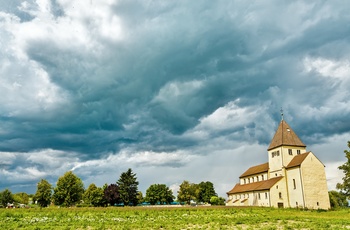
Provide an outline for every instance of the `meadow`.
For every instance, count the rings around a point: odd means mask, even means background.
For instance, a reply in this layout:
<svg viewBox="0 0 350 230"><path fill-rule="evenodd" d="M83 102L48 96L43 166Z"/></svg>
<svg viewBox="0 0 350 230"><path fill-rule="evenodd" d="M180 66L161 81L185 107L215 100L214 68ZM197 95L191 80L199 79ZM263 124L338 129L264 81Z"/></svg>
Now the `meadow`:
<svg viewBox="0 0 350 230"><path fill-rule="evenodd" d="M97 208L66 208L52 207L48 208L12 209L0 209L0 225L2 229L338 229L350 229L350 209L344 209L333 211L301 210L293 209L257 208L213 207L119 207Z"/></svg>

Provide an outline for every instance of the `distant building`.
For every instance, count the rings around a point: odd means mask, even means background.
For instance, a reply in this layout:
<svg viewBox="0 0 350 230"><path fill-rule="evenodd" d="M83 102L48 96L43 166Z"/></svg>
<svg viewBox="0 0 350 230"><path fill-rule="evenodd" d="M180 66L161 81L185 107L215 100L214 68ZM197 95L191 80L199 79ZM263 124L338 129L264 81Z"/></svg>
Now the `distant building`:
<svg viewBox="0 0 350 230"><path fill-rule="evenodd" d="M282 115L282 120L268 148L268 161L269 162L251 167L242 174L239 178L239 182L227 193L228 199L226 205L231 206L254 206L303 208L316 209L330 209L330 204L326 179L324 165L312 152L306 150L306 146L284 120Z"/></svg>

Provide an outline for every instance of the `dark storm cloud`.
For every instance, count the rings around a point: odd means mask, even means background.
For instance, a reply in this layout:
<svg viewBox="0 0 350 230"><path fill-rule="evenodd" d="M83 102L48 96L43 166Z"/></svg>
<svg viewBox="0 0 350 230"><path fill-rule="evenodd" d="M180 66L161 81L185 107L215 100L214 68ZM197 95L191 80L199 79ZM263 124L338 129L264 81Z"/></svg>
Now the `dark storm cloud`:
<svg viewBox="0 0 350 230"><path fill-rule="evenodd" d="M281 118L279 110L283 107L286 120L307 145L325 142L331 138L344 138L350 131L349 91L350 79L349 39L350 29L349 6L340 2L290 2L272 1L268 2L220 1L187 2L141 1L92 1L84 3L78 1L52 0L48 1L12 1L8 4L0 1L1 25L0 49L5 50L0 56L1 67L0 151L7 152L8 160L1 163L9 176L16 171L27 170L34 180L48 174L45 164L27 160L38 153L66 162L66 167L51 166L57 169L51 177L73 168L77 170L88 180L93 176L87 169L93 165L98 175L106 173L113 163L121 161L151 174L147 167L187 168L192 159L206 163L204 156L210 159L221 154L228 156L230 151L242 153L244 146L253 145L250 151L266 149ZM165 159L157 163L154 157ZM29 178L17 180L22 184ZM341 154L333 159L340 160ZM167 161L167 155L173 157Z"/></svg>

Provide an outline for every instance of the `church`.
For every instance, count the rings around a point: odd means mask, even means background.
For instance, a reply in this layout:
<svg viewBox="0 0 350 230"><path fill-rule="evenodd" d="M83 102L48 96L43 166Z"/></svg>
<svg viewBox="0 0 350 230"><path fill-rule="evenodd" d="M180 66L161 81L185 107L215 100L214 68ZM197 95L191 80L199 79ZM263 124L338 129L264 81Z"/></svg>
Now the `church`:
<svg viewBox="0 0 350 230"><path fill-rule="evenodd" d="M265 207L323 209L329 209L330 205L324 164L310 151L306 151L306 146L287 123L284 119L282 114L282 120L267 150L268 154L268 162L250 167L239 177L239 182L226 194L228 195L227 206L265 206Z"/></svg>

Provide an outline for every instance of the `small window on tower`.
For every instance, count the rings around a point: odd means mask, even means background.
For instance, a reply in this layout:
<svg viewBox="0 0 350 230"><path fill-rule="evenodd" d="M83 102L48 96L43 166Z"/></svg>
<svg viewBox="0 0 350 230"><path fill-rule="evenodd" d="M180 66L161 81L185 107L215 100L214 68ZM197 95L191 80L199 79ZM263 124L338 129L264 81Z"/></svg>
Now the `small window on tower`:
<svg viewBox="0 0 350 230"><path fill-rule="evenodd" d="M289 155L293 155L292 150L293 149L288 149L288 151Z"/></svg>
<svg viewBox="0 0 350 230"><path fill-rule="evenodd" d="M279 198L282 199L282 194L283 193L279 192Z"/></svg>

